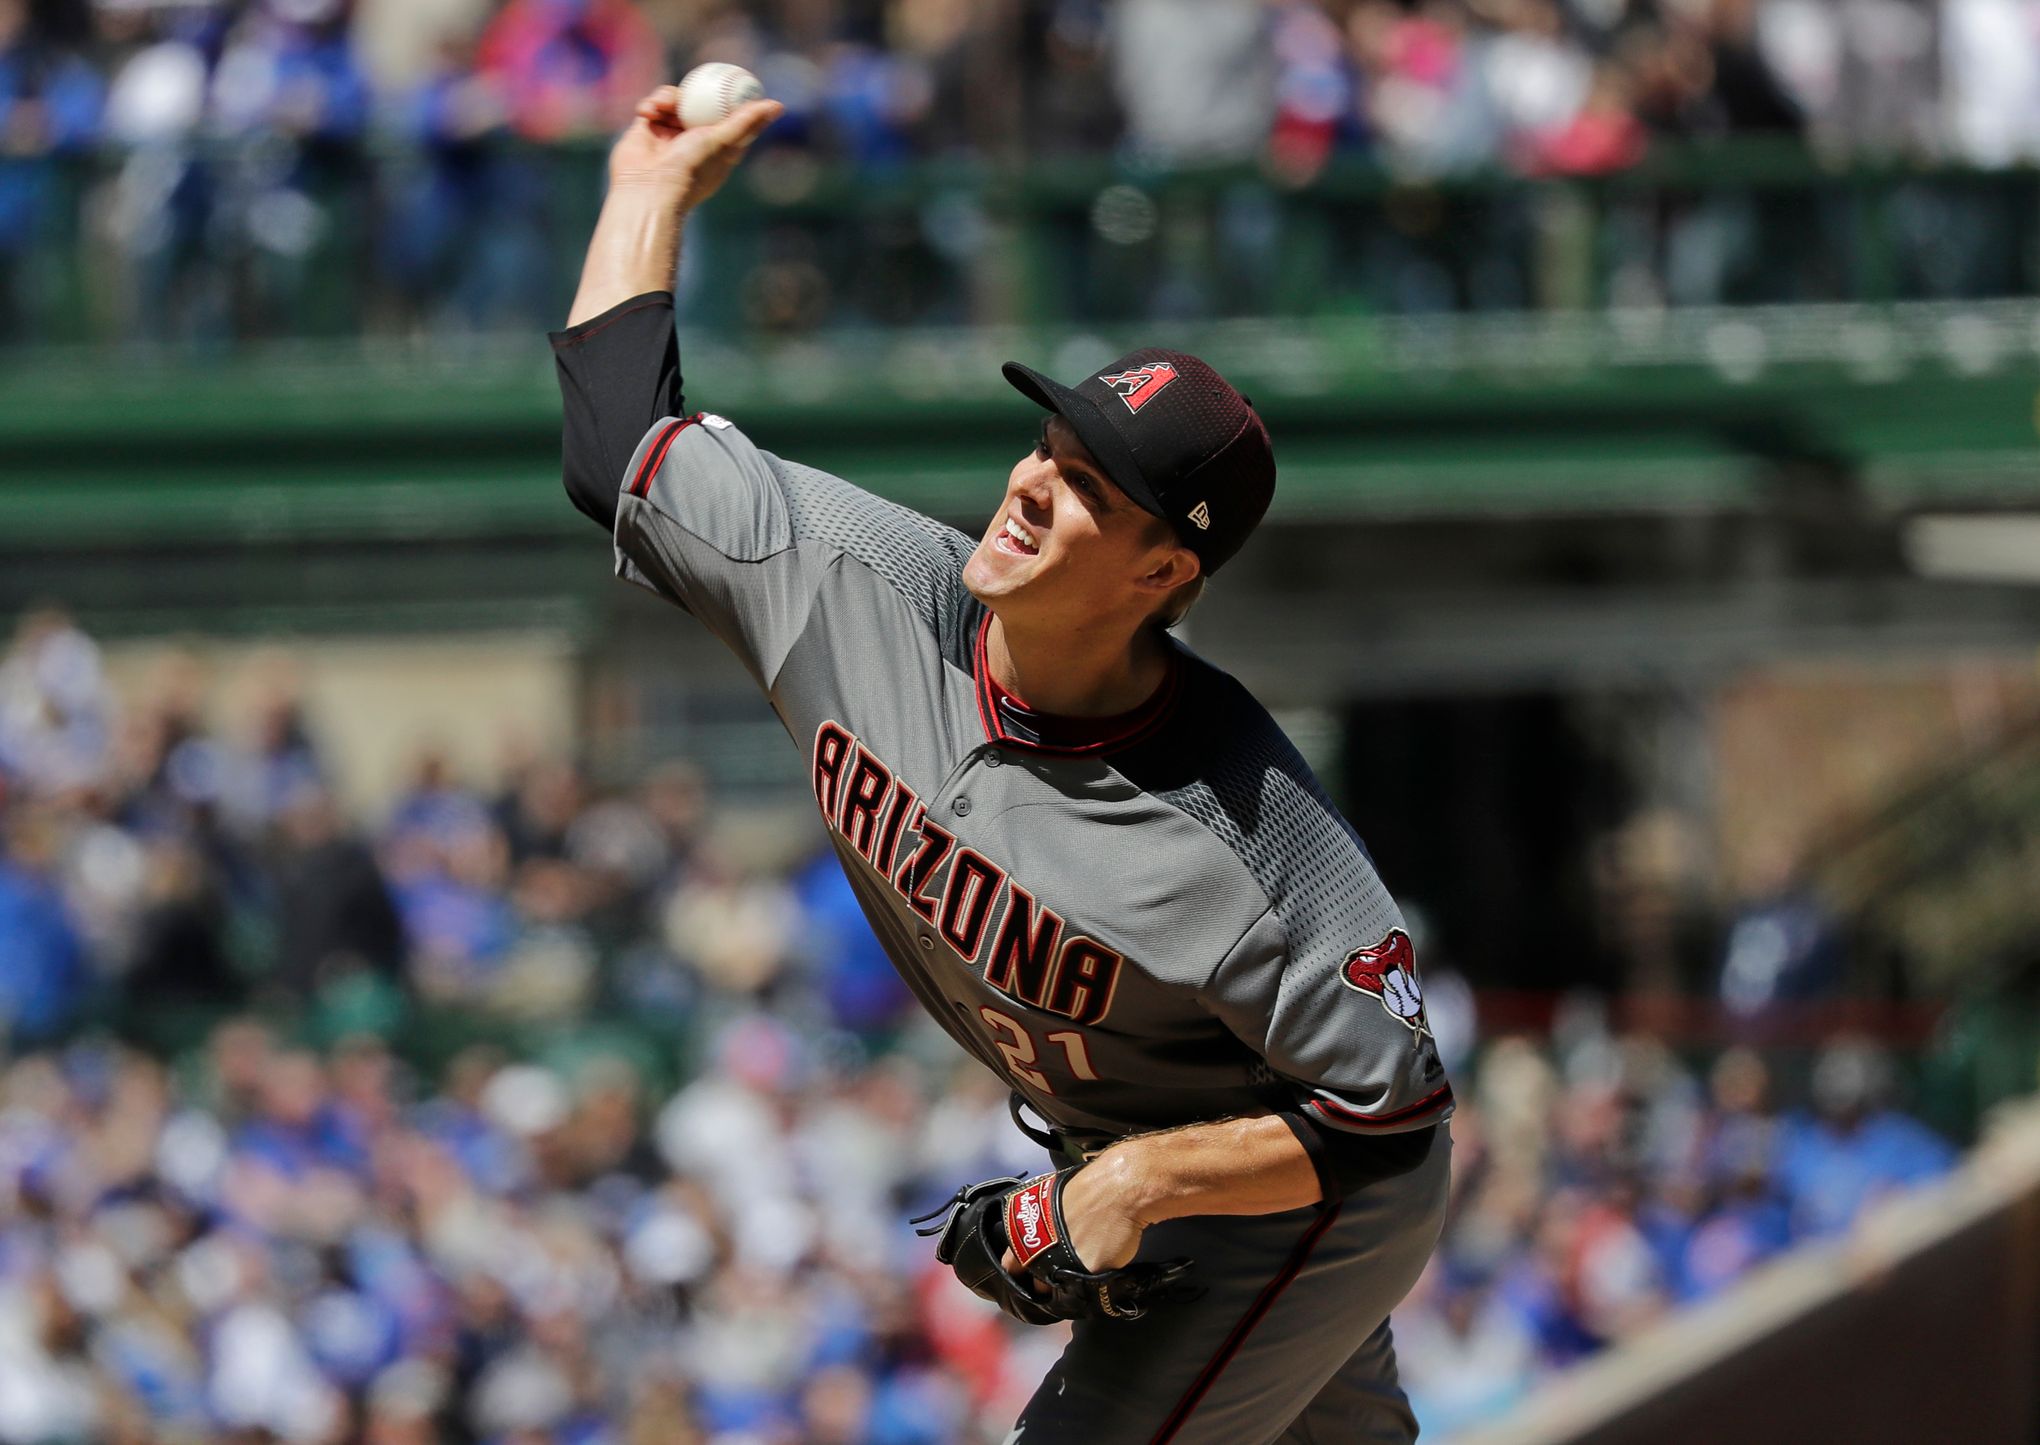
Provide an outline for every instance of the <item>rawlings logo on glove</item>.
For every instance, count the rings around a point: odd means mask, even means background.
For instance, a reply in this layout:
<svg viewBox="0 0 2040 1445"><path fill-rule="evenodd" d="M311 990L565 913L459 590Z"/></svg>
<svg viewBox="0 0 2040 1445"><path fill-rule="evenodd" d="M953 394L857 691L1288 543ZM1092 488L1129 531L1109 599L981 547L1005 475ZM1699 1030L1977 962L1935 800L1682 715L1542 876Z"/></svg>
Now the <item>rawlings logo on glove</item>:
<svg viewBox="0 0 2040 1445"><path fill-rule="evenodd" d="M1006 1225L1009 1244L1020 1266L1026 1268L1057 1239L1058 1235L1047 1202L1047 1197L1058 1176L1045 1174L1006 1197Z"/></svg>
<svg viewBox="0 0 2040 1445"><path fill-rule="evenodd" d="M914 1221L923 1236L939 1235L936 1254L974 1293L999 1305L1008 1314L1029 1324L1098 1317L1137 1319L1152 1305L1194 1297L1199 1291L1182 1280L1193 1261L1181 1259L1094 1272L1086 1269L1070 1244L1061 1204L1063 1190L1076 1168L1032 1178L1018 1176L988 1180L962 1188L946 1204ZM1021 1269L1017 1275L1007 1272L1002 1259L1009 1246Z"/></svg>

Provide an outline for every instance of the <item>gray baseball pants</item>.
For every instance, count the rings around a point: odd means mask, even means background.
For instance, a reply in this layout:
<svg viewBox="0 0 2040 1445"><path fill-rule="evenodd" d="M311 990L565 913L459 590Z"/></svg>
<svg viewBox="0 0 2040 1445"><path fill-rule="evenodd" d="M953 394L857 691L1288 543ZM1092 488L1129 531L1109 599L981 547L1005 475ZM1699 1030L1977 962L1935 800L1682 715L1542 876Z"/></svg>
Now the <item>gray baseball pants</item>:
<svg viewBox="0 0 2040 1445"><path fill-rule="evenodd" d="M1446 1209L1450 1167L1449 1125L1443 1125L1425 1162L1410 1173L1369 1185L1337 1204L1258 1217L1203 1216L1156 1225L1144 1236L1140 1259L1194 1258L1193 1277L1210 1292L1192 1304L1157 1308L1139 1321L1078 1321L1070 1342L1005 1439L1010 1445L1408 1445L1419 1431L1399 1383L1387 1316L1415 1283L1439 1236Z"/></svg>

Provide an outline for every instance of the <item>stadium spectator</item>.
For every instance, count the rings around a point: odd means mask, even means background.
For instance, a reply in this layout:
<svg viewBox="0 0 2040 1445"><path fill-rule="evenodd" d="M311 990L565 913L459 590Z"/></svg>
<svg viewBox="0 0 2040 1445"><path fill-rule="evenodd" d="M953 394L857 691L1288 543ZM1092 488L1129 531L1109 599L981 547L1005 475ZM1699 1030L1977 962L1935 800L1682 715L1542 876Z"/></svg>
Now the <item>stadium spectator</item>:
<svg viewBox="0 0 2040 1445"><path fill-rule="evenodd" d="M144 885L136 918L132 954L118 984L124 997L143 1001L151 1012L193 1005L225 1006L239 1002L245 993L244 981L232 962L226 937L227 909L218 874L194 838L166 834L144 842Z"/></svg>
<svg viewBox="0 0 2040 1445"><path fill-rule="evenodd" d="M324 783L325 770L307 720L296 673L289 657L278 651L258 659L247 735L242 741L226 803L241 831L258 834L275 823L285 809L308 788L317 788Z"/></svg>
<svg viewBox="0 0 2040 1445"><path fill-rule="evenodd" d="M1359 98L1369 142L1391 168L1419 176L1473 169L1496 161L1501 137L1492 105L1473 55L1473 34L1467 12L1454 0L1439 0L1410 11L1390 0L1361 0L1346 20L1350 55L1360 77Z"/></svg>
<svg viewBox="0 0 2040 1445"><path fill-rule="evenodd" d="M1760 43L1756 0L1715 0L1707 15L1705 44L1707 56L1706 84L1685 124L1695 133L1705 135L1756 134L1798 134L1804 126L1804 114L1787 90Z"/></svg>
<svg viewBox="0 0 2040 1445"><path fill-rule="evenodd" d="M230 31L212 78L209 109L216 126L266 141L241 153L223 172L219 205L245 260L241 304L253 311L235 324L313 333L352 327L353 321L327 300L337 294L326 277L308 275L317 257L326 269L364 267L367 233L354 228L364 209L369 185L364 147L373 101L354 50L346 0L264 0L246 11Z"/></svg>
<svg viewBox="0 0 2040 1445"><path fill-rule="evenodd" d="M1401 1380L1425 1433L1438 1438L1503 1417L1529 1393L1538 1377L1537 1346L1524 1318L1510 1309L1483 1280L1458 1277L1447 1267L1428 1271L1411 1302L1404 1305L1394 1323Z"/></svg>
<svg viewBox="0 0 2040 1445"><path fill-rule="evenodd" d="M1556 0L1514 0L1513 4L1490 11L1501 25L1476 51L1481 81L1492 101L1504 146L1520 145L1525 138L1560 132L1574 121L1588 105L1596 71L1592 58L1566 31L1564 14Z"/></svg>
<svg viewBox="0 0 2040 1445"><path fill-rule="evenodd" d="M276 860L277 984L299 997L315 998L358 969L392 981L400 975L404 954L403 924L370 847L349 828L332 796L318 783L304 783L284 806L278 819Z"/></svg>
<svg viewBox="0 0 2040 1445"><path fill-rule="evenodd" d="M1520 164L1527 174L1594 176L1624 170L1640 161L1647 147L1646 132L1634 113L1628 81L1620 69L1604 63L1591 68L1591 78L1583 103L1561 122L1546 128L1526 131L1521 142Z"/></svg>
<svg viewBox="0 0 2040 1445"><path fill-rule="evenodd" d="M526 310L534 279L542 273L541 238L531 230L531 178L502 143L509 132L509 102L495 79L480 73L473 36L456 32L439 35L418 83L397 93L386 106L392 130L418 148L418 164L385 180L390 219L382 237L382 260L410 321L446 330L511 324Z"/></svg>
<svg viewBox="0 0 2040 1445"><path fill-rule="evenodd" d="M516 918L506 887L509 875L507 845L494 823L482 822L427 841L415 864L394 879L394 891L413 957L413 979L422 992L445 1001L483 1001L515 939Z"/></svg>
<svg viewBox="0 0 2040 1445"><path fill-rule="evenodd" d="M17 624L9 651L0 663L0 779L31 793L63 793L97 782L108 761L110 709L98 648L59 607L28 610Z"/></svg>
<svg viewBox="0 0 2040 1445"><path fill-rule="evenodd" d="M1277 174L1296 183L1310 180L1328 163L1337 148L1352 142L1354 129L1360 124L1352 73L1348 67L1340 28L1322 6L1301 1L1276 8L1271 46L1276 65L1275 104L1268 145L1268 160Z"/></svg>
<svg viewBox="0 0 2040 1445"><path fill-rule="evenodd" d="M1981 165L2005 165L2029 162L2040 154L2040 28L2040 16L2025 0L1950 0L1943 8L1945 77L1953 100L1949 122L1955 152Z"/></svg>
<svg viewBox="0 0 2040 1445"><path fill-rule="evenodd" d="M832 849L818 851L791 881L805 923L803 945L836 1024L860 1035L881 1034L899 1022L911 1000L905 985L872 934Z"/></svg>
<svg viewBox="0 0 2040 1445"><path fill-rule="evenodd" d="M1193 164L1249 159L1261 150L1274 117L1275 66L1268 18L1262 7L1225 0L1118 0L1106 10L1114 87L1127 124L1125 144L1137 156L1152 164Z"/></svg>
<svg viewBox="0 0 2040 1445"><path fill-rule="evenodd" d="M56 189L61 177L51 158L85 149L97 131L105 85L84 57L64 49L34 23L28 0L0 0L0 335L25 324L27 310L42 300L25 265L32 245L52 220L62 221Z"/></svg>
<svg viewBox="0 0 2040 1445"><path fill-rule="evenodd" d="M105 231L119 266L111 290L123 334L145 340L218 338L229 330L223 254L210 230L219 177L200 152L199 139L208 119L208 98L226 22L224 8L205 4L167 9L139 4L104 7L100 12L108 45L110 84L104 120L105 136L125 150L120 166L108 187Z"/></svg>
<svg viewBox="0 0 2040 1445"><path fill-rule="evenodd" d="M1057 0L1050 4L1028 7L1027 17L1036 25L1027 37L1030 53L1022 99L1025 108L1021 131L1030 153L1047 158L1101 153L1110 149L1122 134L1124 121L1110 81L1107 6L1099 0ZM953 41L942 49L951 54L958 42ZM938 100L941 92L941 71L938 67Z"/></svg>
<svg viewBox="0 0 2040 1445"><path fill-rule="evenodd" d="M2025 0L1985 0L1973 7L1964 0L1935 4L1914 0L1858 0L1842 7L1819 0L1771 0L1758 11L1758 41L1793 94L1820 146L1829 153L1880 156L1936 155L1952 143L1954 153L1993 163L1971 149L1958 118L1944 112L1944 106L1992 105L1990 80L2012 76L2031 61L2030 6ZM1973 57L1989 75L1970 72L1959 31L1971 17L1987 15L1986 30L2002 19L2012 22L1997 33L2003 43Z"/></svg>
<svg viewBox="0 0 2040 1445"><path fill-rule="evenodd" d="M55 881L56 821L45 809L8 808L0 836L0 1037L32 1042L50 1037L72 1022L84 1003L89 983L82 943Z"/></svg>
<svg viewBox="0 0 2040 1445"><path fill-rule="evenodd" d="M631 0L509 0L481 32L476 67L508 101L510 124L521 137L542 142L608 133L620 126L637 99L661 79L661 41Z"/></svg>
<svg viewBox="0 0 2040 1445"><path fill-rule="evenodd" d="M1723 1003L1734 1013L1757 1024L1779 1005L1827 997L1842 985L1842 942L1830 911L1795 874L1788 858L1765 859L1748 895L1735 907L1726 934L1718 986Z"/></svg>
<svg viewBox="0 0 2040 1445"><path fill-rule="evenodd" d="M923 131L934 96L934 81L929 69L915 53L886 49L876 32L852 32L828 47L820 62L821 116L835 153L861 170L892 168L926 150Z"/></svg>
<svg viewBox="0 0 2040 1445"><path fill-rule="evenodd" d="M354 52L344 0L267 0L248 11L228 37L213 82L211 104L217 120L229 131L271 132L309 144L343 144L360 139L368 123L370 106L369 87Z"/></svg>
<svg viewBox="0 0 2040 1445"><path fill-rule="evenodd" d="M1864 1040L1849 1040L1830 1045L1817 1061L1812 1078L1812 1109L1788 1122L1778 1143L1777 1179L1792 1214L1794 1237L1821 1237L1846 1231L1866 1207L1885 1194L1940 1177L1954 1165L1953 1151L1928 1128L1891 1108L1893 1065L1883 1050Z"/></svg>

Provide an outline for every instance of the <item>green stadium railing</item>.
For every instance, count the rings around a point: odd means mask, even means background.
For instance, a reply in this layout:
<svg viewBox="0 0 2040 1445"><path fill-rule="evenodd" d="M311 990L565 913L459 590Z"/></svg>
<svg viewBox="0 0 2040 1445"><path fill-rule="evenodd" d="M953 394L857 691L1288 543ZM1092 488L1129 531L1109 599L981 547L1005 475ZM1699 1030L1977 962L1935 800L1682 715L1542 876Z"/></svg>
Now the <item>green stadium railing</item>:
<svg viewBox="0 0 2040 1445"><path fill-rule="evenodd" d="M682 292L687 320L724 334L793 335L858 328L972 324L1113 325L1137 321L1566 309L1639 303L1746 305L1953 299L2040 293L2040 172L1886 162L1832 163L1794 142L1747 140L1702 147L1662 147L1633 169L1602 177L1528 179L1495 171L1410 178L1355 159L1295 185L1253 166L1154 172L1103 158L1010 168L952 159L855 172L768 147L694 221ZM168 341L211 347L270 337L423 334L557 317L566 304L603 184L600 144L431 150L391 142L296 152L268 139L0 161L0 191L35 199L13 237L0 236L0 344ZM442 205L429 235L418 222L434 184L469 201ZM206 184L175 190L196 166Z"/></svg>

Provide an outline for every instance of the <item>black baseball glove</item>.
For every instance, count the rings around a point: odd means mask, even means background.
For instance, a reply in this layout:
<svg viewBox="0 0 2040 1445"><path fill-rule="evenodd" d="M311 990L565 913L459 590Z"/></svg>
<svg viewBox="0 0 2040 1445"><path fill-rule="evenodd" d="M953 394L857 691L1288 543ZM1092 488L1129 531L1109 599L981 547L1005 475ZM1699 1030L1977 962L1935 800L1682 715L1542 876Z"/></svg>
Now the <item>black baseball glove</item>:
<svg viewBox="0 0 2040 1445"><path fill-rule="evenodd" d="M947 1203L915 1220L923 1236L939 1235L936 1258L952 1268L966 1286L1014 1317L1030 1324L1099 1317L1130 1319L1141 1317L1151 1305L1192 1298L1202 1292L1182 1281L1191 1259L1131 1264L1117 1270L1087 1271L1069 1242L1060 1199L1075 1167L1029 1179L1025 1176L995 1178L964 1187ZM1006 1272L1002 1258L1009 1245L1022 1268L1017 1275Z"/></svg>

